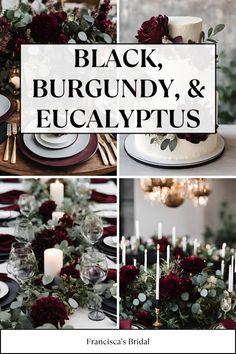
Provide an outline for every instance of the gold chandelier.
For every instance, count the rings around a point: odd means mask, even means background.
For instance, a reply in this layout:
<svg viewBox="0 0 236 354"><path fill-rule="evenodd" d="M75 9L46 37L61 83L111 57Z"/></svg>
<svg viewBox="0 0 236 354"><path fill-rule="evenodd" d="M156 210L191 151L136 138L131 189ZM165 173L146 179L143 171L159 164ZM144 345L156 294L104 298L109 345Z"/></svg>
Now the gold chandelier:
<svg viewBox="0 0 236 354"><path fill-rule="evenodd" d="M183 204L186 199L190 199L195 207L202 206L206 206L208 202L208 198L211 192L208 182L203 178L184 179L164 178L150 178L146 179L140 179L140 185L145 195L145 198L154 202L160 202L169 207L175 208Z"/></svg>

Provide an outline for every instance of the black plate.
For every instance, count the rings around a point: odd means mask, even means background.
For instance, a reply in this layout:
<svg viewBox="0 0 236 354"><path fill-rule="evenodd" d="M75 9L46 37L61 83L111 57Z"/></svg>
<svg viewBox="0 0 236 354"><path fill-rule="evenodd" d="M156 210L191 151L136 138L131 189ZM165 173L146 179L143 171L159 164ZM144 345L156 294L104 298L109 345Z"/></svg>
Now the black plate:
<svg viewBox="0 0 236 354"><path fill-rule="evenodd" d="M104 253L108 255L113 257L117 257L117 248L111 247L105 244L104 242L104 238L100 239L96 246L100 250Z"/></svg>
<svg viewBox="0 0 236 354"><path fill-rule="evenodd" d="M0 299L0 306L2 310L6 309L15 299L20 288L19 284L14 280L10 278L9 277L9 281L5 281L9 288L9 292L8 293L4 298Z"/></svg>

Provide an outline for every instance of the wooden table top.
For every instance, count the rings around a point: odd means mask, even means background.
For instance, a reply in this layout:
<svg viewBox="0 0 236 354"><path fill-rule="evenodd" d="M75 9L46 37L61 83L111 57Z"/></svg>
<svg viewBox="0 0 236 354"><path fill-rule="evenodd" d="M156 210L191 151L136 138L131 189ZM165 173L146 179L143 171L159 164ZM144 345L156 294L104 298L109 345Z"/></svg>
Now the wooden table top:
<svg viewBox="0 0 236 354"><path fill-rule="evenodd" d="M76 176L91 175L103 175L114 174L116 170L116 166L107 166L103 165L100 155L98 151L87 161L83 163L68 167L60 168L52 168L38 164L26 158L21 152L17 150L17 157L16 164L12 164L3 160L4 151L6 142L5 142L0 145L0 175L2 170L5 174L17 175L24 176L43 176L66 175ZM7 121L11 123L20 121L20 113L14 113ZM13 143L13 139L11 136L10 141L10 153L12 148Z"/></svg>

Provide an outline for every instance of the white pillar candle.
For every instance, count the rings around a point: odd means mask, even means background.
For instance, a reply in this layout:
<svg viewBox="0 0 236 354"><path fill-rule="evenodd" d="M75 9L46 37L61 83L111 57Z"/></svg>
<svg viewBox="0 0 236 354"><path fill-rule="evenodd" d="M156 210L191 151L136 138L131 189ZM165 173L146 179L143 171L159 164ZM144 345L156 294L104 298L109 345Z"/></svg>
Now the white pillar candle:
<svg viewBox="0 0 236 354"><path fill-rule="evenodd" d="M147 249L145 249L144 252L144 272L147 272Z"/></svg>
<svg viewBox="0 0 236 354"><path fill-rule="evenodd" d="M231 269L231 265L229 265L228 280L228 292L232 292L233 290L232 278L231 273L232 275Z"/></svg>
<svg viewBox="0 0 236 354"><path fill-rule="evenodd" d="M133 264L136 268L137 265L137 262L135 258L133 260Z"/></svg>
<svg viewBox="0 0 236 354"><path fill-rule="evenodd" d="M162 237L162 223L159 222L158 225L158 239L161 239Z"/></svg>
<svg viewBox="0 0 236 354"><path fill-rule="evenodd" d="M182 240L182 244L183 252L186 252L187 248L187 239L185 235Z"/></svg>
<svg viewBox="0 0 236 354"><path fill-rule="evenodd" d="M14 85L16 90L19 90L20 86L20 77L18 76L14 76L10 78L9 81L11 83Z"/></svg>
<svg viewBox="0 0 236 354"><path fill-rule="evenodd" d="M175 225L172 229L172 246L175 247L176 245L176 229Z"/></svg>
<svg viewBox="0 0 236 354"><path fill-rule="evenodd" d="M225 256L226 243L223 243L222 246L221 257L224 258Z"/></svg>
<svg viewBox="0 0 236 354"><path fill-rule="evenodd" d="M222 260L221 263L221 275L222 279L224 275L224 269L225 263L224 265L224 260Z"/></svg>
<svg viewBox="0 0 236 354"><path fill-rule="evenodd" d="M50 198L52 201L53 199L59 208L62 204L64 199L64 187L63 183L62 183L58 180L54 181L56 182L50 184Z"/></svg>
<svg viewBox="0 0 236 354"><path fill-rule="evenodd" d="M62 250L54 248L49 248L51 249L46 249L44 252L44 275L48 275L55 276L60 274L60 270L62 269L63 265L63 254Z"/></svg>
<svg viewBox="0 0 236 354"><path fill-rule="evenodd" d="M159 248L161 246L157 245L157 255L156 270L156 300L159 300L159 285L160 269L160 263Z"/></svg>
<svg viewBox="0 0 236 354"><path fill-rule="evenodd" d="M196 255L197 255L198 241L197 239L194 239L194 247L193 254Z"/></svg>
<svg viewBox="0 0 236 354"><path fill-rule="evenodd" d="M236 251L234 257L234 259L235 257L234 262L235 267L234 265L234 271L236 274Z"/></svg>
<svg viewBox="0 0 236 354"><path fill-rule="evenodd" d="M139 220L136 220L135 223L135 230L136 240L139 241L140 239L140 231L139 224Z"/></svg>
<svg viewBox="0 0 236 354"><path fill-rule="evenodd" d="M65 212L63 212L56 211L52 213L52 219L53 221L57 221L57 222L63 217L64 213Z"/></svg>
<svg viewBox="0 0 236 354"><path fill-rule="evenodd" d="M170 260L170 245L168 245L167 248L167 259L166 257L167 266L169 266Z"/></svg>
<svg viewBox="0 0 236 354"><path fill-rule="evenodd" d="M124 236L122 236L121 244L122 246L122 265L126 265L126 240Z"/></svg>
<svg viewBox="0 0 236 354"><path fill-rule="evenodd" d="M234 257L232 254L231 259L231 282L232 290L233 292L234 278Z"/></svg>

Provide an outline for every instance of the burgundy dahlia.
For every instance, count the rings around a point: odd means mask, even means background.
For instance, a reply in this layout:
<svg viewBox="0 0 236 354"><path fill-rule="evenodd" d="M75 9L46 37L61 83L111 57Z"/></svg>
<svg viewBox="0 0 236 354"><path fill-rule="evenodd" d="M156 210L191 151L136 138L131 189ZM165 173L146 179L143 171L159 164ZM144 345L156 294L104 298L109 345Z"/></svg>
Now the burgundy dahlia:
<svg viewBox="0 0 236 354"><path fill-rule="evenodd" d="M206 265L205 261L201 258L197 256L187 256L189 257L185 257L181 260L180 265L184 271L190 273L195 274L200 272L204 269Z"/></svg>
<svg viewBox="0 0 236 354"><path fill-rule="evenodd" d="M176 136L180 139L184 139L191 143L195 144L199 144L202 141L206 141L208 137L209 134L199 133L189 133L183 134L185 133L180 133Z"/></svg>
<svg viewBox="0 0 236 354"><path fill-rule="evenodd" d="M116 282L117 280L117 273L116 269L109 269L108 272L106 279L108 282L108 280L112 280Z"/></svg>
<svg viewBox="0 0 236 354"><path fill-rule="evenodd" d="M58 43L61 44L67 44L69 40L69 38L63 33L61 33L58 38Z"/></svg>
<svg viewBox="0 0 236 354"><path fill-rule="evenodd" d="M28 41L24 38L20 37L16 37L14 41L13 42L13 49L16 53L20 52L21 46L22 44L26 44L27 42Z"/></svg>
<svg viewBox="0 0 236 354"><path fill-rule="evenodd" d="M55 17L58 23L61 24L67 19L67 13L63 11L59 11L55 12L51 12L50 14L54 17Z"/></svg>
<svg viewBox="0 0 236 354"><path fill-rule="evenodd" d="M74 221L73 217L67 213L65 213L62 218L60 218L59 222L62 227L67 228L72 228Z"/></svg>
<svg viewBox="0 0 236 354"><path fill-rule="evenodd" d="M136 318L138 323L148 327L152 325L154 321L154 319L152 315L149 311L147 311L140 309L141 310L136 310L135 315Z"/></svg>
<svg viewBox="0 0 236 354"><path fill-rule="evenodd" d="M175 247L173 251L173 256L177 259L181 259L183 258L185 254L182 247Z"/></svg>
<svg viewBox="0 0 236 354"><path fill-rule="evenodd" d="M163 36L167 36L168 34L168 17L166 16L159 15L156 17L152 17L148 20L144 22L143 23L137 33L136 38L137 38L139 43L148 44L161 44Z"/></svg>
<svg viewBox="0 0 236 354"><path fill-rule="evenodd" d="M42 13L33 17L32 21L28 26L28 27L31 31L31 37L33 38L34 42L43 44L52 43L58 43L58 41L59 37L62 32L60 22L59 24L58 20L55 15L51 14Z"/></svg>
<svg viewBox="0 0 236 354"><path fill-rule="evenodd" d="M110 0L104 0L104 2L100 5L96 19L96 24L100 25L99 24L103 21L106 20L110 10L111 10L112 6L110 3Z"/></svg>
<svg viewBox="0 0 236 354"><path fill-rule="evenodd" d="M169 245L168 238L163 236L161 239L156 240L156 244L160 245L159 246L160 253L161 252L166 252L167 246Z"/></svg>
<svg viewBox="0 0 236 354"><path fill-rule="evenodd" d="M182 293L186 292L191 293L194 287L194 286L190 278L180 278L180 283L181 293Z"/></svg>
<svg viewBox="0 0 236 354"><path fill-rule="evenodd" d="M71 277L76 279L80 279L80 274L79 270L74 267L74 265L70 264L65 266L61 269L60 275L62 276Z"/></svg>
<svg viewBox="0 0 236 354"><path fill-rule="evenodd" d="M52 214L56 209L57 206L55 202L51 200L46 200L48 201L43 202L39 209L39 213L40 213L42 217L42 221L45 223L52 218Z"/></svg>
<svg viewBox="0 0 236 354"><path fill-rule="evenodd" d="M120 268L120 277L126 279L128 283L129 282L134 281L134 280L139 273L139 269L135 266L131 265L125 265Z"/></svg>
<svg viewBox="0 0 236 354"><path fill-rule="evenodd" d="M47 296L49 297L43 297L35 301L35 303L31 306L30 315L32 319L35 328L36 327L41 326L46 323L50 323L54 325L54 326L58 328L59 326L61 327L65 324L65 320L69 320L67 313L66 307L64 303L59 299L55 297L51 296Z"/></svg>
<svg viewBox="0 0 236 354"><path fill-rule="evenodd" d="M165 276L161 276L160 281L160 298L163 300L170 300L178 298L181 293L181 278L174 274L169 274Z"/></svg>

